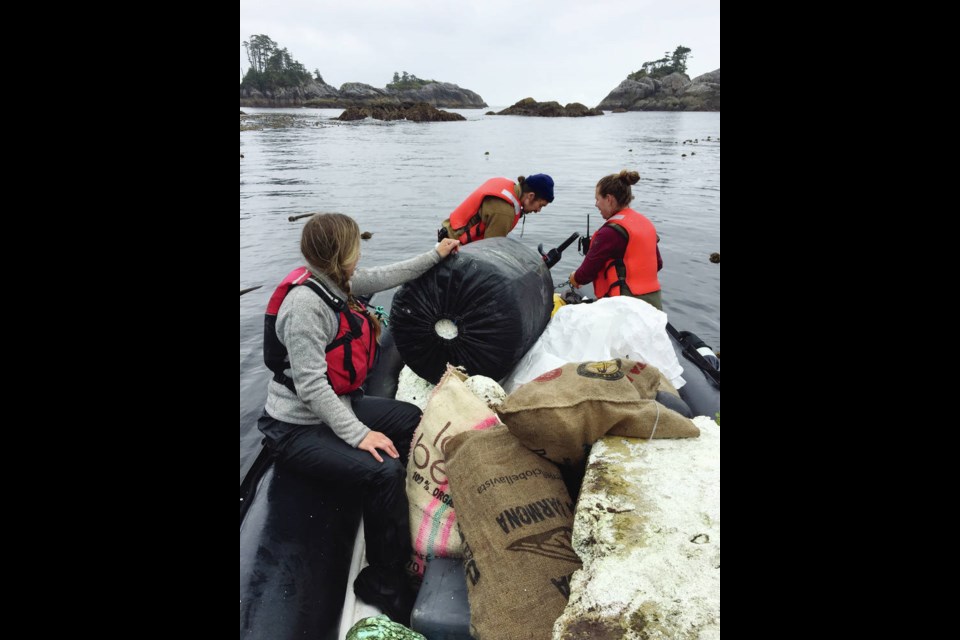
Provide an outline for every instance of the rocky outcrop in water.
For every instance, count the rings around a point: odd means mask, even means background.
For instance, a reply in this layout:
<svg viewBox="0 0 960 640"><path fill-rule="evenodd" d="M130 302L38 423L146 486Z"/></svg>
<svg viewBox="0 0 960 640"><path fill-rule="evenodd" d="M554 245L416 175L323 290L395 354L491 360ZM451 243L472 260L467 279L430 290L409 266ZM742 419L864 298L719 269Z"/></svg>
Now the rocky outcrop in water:
<svg viewBox="0 0 960 640"><path fill-rule="evenodd" d="M404 103L425 103L434 107L457 108L480 108L488 106L480 96L474 92L446 82L433 82L414 89L395 90L375 87L361 83L345 83L338 89L321 81L311 80L297 87L283 88L264 92L248 87L240 87L240 106L267 107L280 107L301 106L323 108L342 108L393 105L398 106Z"/></svg>
<svg viewBox="0 0 960 640"><path fill-rule="evenodd" d="M316 116L308 116L299 114L277 113L269 113L245 114L241 113L240 118L240 131L258 130L284 128L301 128L318 126L317 120Z"/></svg>
<svg viewBox="0 0 960 640"><path fill-rule="evenodd" d="M423 102L418 103L403 103L399 105L382 105L367 107L348 107L337 119L343 121L361 120L370 117L380 120L404 120L419 122L454 121L467 119L462 115L439 110L435 107Z"/></svg>
<svg viewBox="0 0 960 640"><path fill-rule="evenodd" d="M297 87L282 87L263 93L255 88L243 86L240 87L240 106L259 107L279 107L302 106L309 100L321 100L339 97L339 90L323 82L311 79L311 80Z"/></svg>
<svg viewBox="0 0 960 640"><path fill-rule="evenodd" d="M591 109L580 103L570 103L563 107L557 101L550 101L541 103L536 101L532 98L528 97L497 113L496 115L512 115L546 117L577 117L603 115L601 109Z"/></svg>
<svg viewBox="0 0 960 640"><path fill-rule="evenodd" d="M386 90L395 96L402 102L422 102L436 107L459 108L482 108L488 106L481 96L474 92L451 83L441 82L434 82L415 89L409 89L398 91Z"/></svg>
<svg viewBox="0 0 960 640"><path fill-rule="evenodd" d="M673 73L659 79L648 77L637 80L626 79L603 99L597 108L604 110L624 109L628 111L720 111L720 68L692 79L682 73Z"/></svg>

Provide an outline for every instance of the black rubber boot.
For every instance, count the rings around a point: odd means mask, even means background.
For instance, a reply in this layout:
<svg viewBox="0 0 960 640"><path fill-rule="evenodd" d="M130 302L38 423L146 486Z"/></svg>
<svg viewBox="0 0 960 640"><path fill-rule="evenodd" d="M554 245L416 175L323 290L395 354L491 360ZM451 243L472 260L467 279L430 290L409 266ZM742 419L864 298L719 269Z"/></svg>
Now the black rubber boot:
<svg viewBox="0 0 960 640"><path fill-rule="evenodd" d="M401 568L396 569L367 566L359 574L354 583L354 591L358 598L367 603L377 607L393 621L409 627L411 614L416 595L411 587L405 574Z"/></svg>

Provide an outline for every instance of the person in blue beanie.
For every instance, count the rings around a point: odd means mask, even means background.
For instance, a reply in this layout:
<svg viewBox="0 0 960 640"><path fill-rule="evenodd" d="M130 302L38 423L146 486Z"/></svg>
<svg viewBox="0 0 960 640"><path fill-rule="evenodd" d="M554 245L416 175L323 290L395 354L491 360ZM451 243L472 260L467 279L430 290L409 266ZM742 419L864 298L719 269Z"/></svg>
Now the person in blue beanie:
<svg viewBox="0 0 960 640"><path fill-rule="evenodd" d="M469 195L443 222L438 232L438 241L447 238L458 239L462 245L484 238L507 236L525 214L539 211L554 199L554 181L548 174L534 174L525 178L521 175L515 183L507 178L491 178Z"/></svg>

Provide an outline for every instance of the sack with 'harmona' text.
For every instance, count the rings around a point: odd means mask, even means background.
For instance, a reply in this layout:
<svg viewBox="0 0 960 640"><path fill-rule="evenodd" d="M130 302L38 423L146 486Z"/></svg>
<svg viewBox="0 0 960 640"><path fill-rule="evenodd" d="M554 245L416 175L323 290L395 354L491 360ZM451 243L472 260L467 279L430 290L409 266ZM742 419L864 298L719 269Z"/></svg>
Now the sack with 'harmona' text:
<svg viewBox="0 0 960 640"><path fill-rule="evenodd" d="M574 506L556 466L528 449L502 424L483 431L467 431L448 440L445 447L451 490L456 500L458 526L463 537L464 564L471 615L471 635L475 640L551 639L553 624L567 605L571 575L583 565L571 545Z"/></svg>

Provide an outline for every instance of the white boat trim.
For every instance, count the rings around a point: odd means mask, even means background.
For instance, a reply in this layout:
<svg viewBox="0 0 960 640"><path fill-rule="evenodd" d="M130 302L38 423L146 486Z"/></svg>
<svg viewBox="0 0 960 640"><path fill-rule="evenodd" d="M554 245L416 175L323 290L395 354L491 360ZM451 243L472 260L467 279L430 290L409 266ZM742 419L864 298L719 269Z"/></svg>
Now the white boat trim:
<svg viewBox="0 0 960 640"><path fill-rule="evenodd" d="M338 636L339 640L344 640L349 630L360 620L367 617L380 615L382 611L378 608L357 599L353 589L353 583L360 571L368 564L365 554L365 543L363 521L361 517L353 548L347 582L347 586L343 604Z"/></svg>

